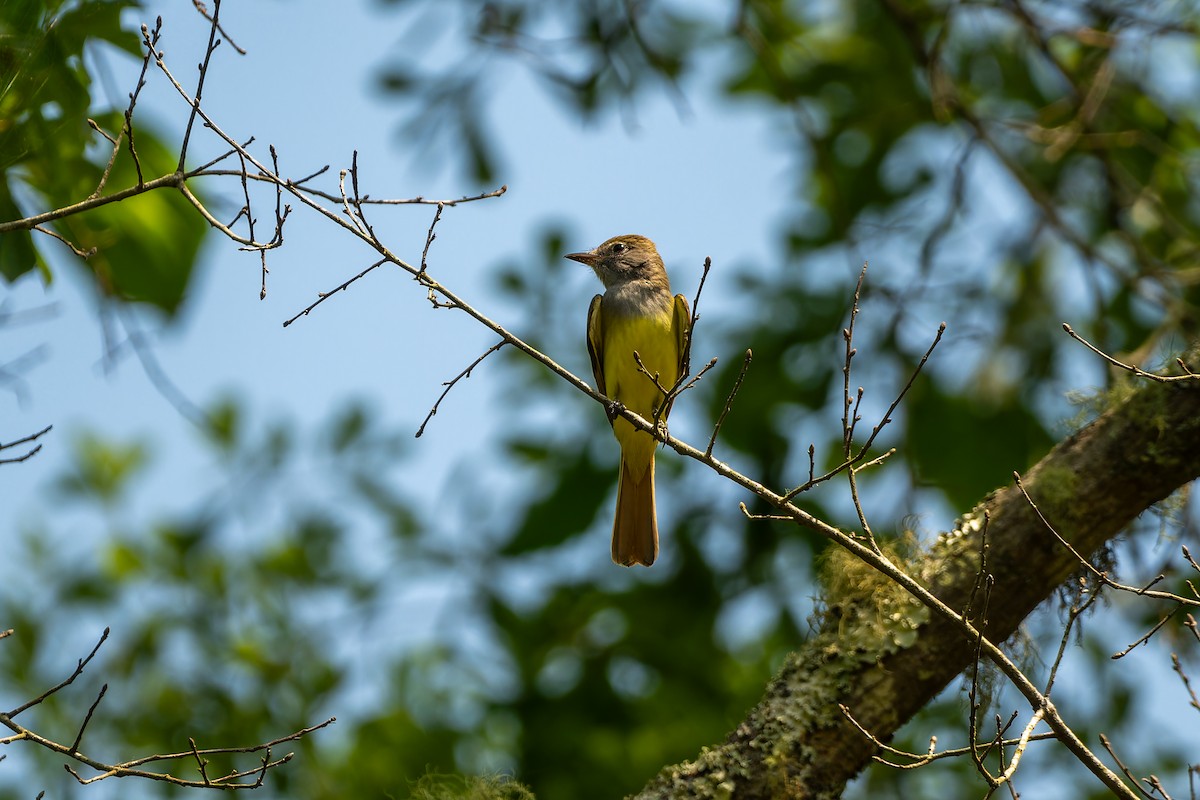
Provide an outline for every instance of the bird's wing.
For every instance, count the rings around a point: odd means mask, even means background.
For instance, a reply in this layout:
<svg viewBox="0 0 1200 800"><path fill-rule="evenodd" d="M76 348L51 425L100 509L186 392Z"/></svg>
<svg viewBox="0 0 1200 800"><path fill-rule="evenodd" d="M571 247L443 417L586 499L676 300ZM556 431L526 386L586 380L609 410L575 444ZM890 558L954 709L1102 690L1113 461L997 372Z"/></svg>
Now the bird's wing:
<svg viewBox="0 0 1200 800"><path fill-rule="evenodd" d="M687 375L690 370L690 361L691 339L690 332L691 318L689 305L685 296L681 294L676 294L674 300L672 328L676 338L679 356L679 376Z"/></svg>
<svg viewBox="0 0 1200 800"><path fill-rule="evenodd" d="M691 322L690 309L686 298L681 293L674 296L672 315L672 330L676 341L679 370L679 378L685 377L689 371L691 340L689 331ZM672 398L662 415L662 419L666 419L670 412L675 398Z"/></svg>
<svg viewBox="0 0 1200 800"><path fill-rule="evenodd" d="M604 356L601 306L602 296L598 294L593 299L589 307L587 321L587 347L597 390L602 395L608 396L603 370ZM611 411L607 413L611 423L615 418Z"/></svg>

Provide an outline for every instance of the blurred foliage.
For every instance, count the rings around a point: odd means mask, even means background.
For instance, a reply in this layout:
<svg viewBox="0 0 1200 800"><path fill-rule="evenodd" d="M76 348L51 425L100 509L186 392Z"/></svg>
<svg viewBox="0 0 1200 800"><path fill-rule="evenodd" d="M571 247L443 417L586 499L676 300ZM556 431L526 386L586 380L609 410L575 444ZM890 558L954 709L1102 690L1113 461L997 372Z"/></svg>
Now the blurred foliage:
<svg viewBox="0 0 1200 800"><path fill-rule="evenodd" d="M911 374L941 319L951 331L877 444L899 448L880 475L892 488L874 523L900 532L903 517L937 505L963 512L1046 452L1071 413L1061 393L1088 357L1058 331L1064 320L1102 347L1138 363L1157 364L1198 337L1200 205L1195 204L1200 115L1194 102L1199 73L1195 3L1148 7L1120 3L786 2L755 0L709 6L600 0L570 4L535 0L441 3L396 0L414 37L449 37L472 50L471 67L428 58L420 46L397 48L382 68L382 85L403 110L406 141L421 140L485 185L505 164L497 145L461 146L512 111L486 102L519 73L534 75L568 115L630 114L655 91L685 105L690 92L715 92L747 114L768 107L790 125L794 202L780 224L781 269L742 265L733 279L744 315L702 322L695 364L715 351L722 363L676 410L715 421L749 347L756 358L719 440L722 456L771 487L795 486L807 475L811 442L816 469L833 467L841 457L842 339L859 264L871 260L855 336L854 386L866 386L861 439ZM544 797L603 797L638 789L655 767L723 738L757 690L733 678L744 668L763 676L779 652L803 636L812 568L820 543L718 511L695 471L663 459L660 494L674 503L663 552L674 554L634 587L594 584L599 609L636 609L620 642L660 681L639 703L659 723L626 715L614 750L587 737L611 725L612 704L576 707L573 696L508 699L497 708L522 720L516 772ZM576 444L588 422L566 415L556 404L562 436L517 434L511 444L533 469L539 490L516 523L503 554L542 559L594 518L603 530L613 475ZM603 701L613 692L565 642L576 642L584 625L561 627L585 606L580 586L569 586L508 618L499 606L490 615L510 638L509 655L536 668L530 647ZM538 234L545 262L532 280L528 261L506 267L500 283L548 342L578 337L578 319L559 316L548 290L572 241L569 230L551 225ZM919 778L873 768L855 791L865 796L964 796L973 777L969 762L924 770ZM961 687L953 687L904 733L904 745L923 753L930 730L965 730ZM519 358L508 407L537 409L560 398L554 382ZM1147 725L1125 702L1088 707L1084 734ZM1098 657L1077 667L1117 697L1131 696L1136 678ZM806 509L851 528L858 525L838 486L803 498ZM1047 745L1040 769L1051 784L1073 770ZM1151 756L1178 777L1183 754L1165 745ZM1052 618L1032 625L1051 652L1061 629ZM641 618L658 619L660 643L638 641ZM1184 513L1165 527L1178 537L1195 528ZM522 686L537 686L537 670L522 668ZM463 105L451 112L444 103L450 86ZM692 672L698 656L714 683ZM609 776L604 782L580 782L580 774Z"/></svg>
<svg viewBox="0 0 1200 800"><path fill-rule="evenodd" d="M26 713L21 720L52 736L70 740L79 724L79 704L88 705L102 682L110 689L89 727L83 750L101 758L188 749L187 736L196 737L198 747L248 745L285 735L330 717L331 698L343 696L354 674L369 673L368 666L330 646L329 629L349 624L368 626L380 597L380 571L364 568L351 540L354 516L380 518L391 536L402 541L414 528L407 502L386 506L356 487L388 472L402 457L400 440L377 427L366 408L352 407L330 417L327 428L305 443L286 424L246 425L237 421L245 411L229 400L210 410L222 427L208 439L207 457L213 467L185 505L144 520L137 515L133 489L153 472L154 458L144 446L87 436L76 442L75 466L55 488L63 516L78 514L87 522L66 531L35 525L6 545L6 562L23 566L0 590L0 618L16 632L0 648L4 708L23 702L57 682L110 621L120 619L91 667L76 684ZM354 513L299 489L303 472L317 462L341 479L329 496L341 499ZM63 793L75 782L62 772L60 758L30 751L26 754L50 769ZM285 795L296 790L298 773L282 771L269 782ZM315 768L316 742L311 738L287 744ZM254 763L213 757L210 775ZM26 797L29 792L9 786L0 790L2 797ZM193 778L194 764L175 764L176 775Z"/></svg>
<svg viewBox="0 0 1200 800"><path fill-rule="evenodd" d="M1045 453L1067 411L1060 395L1084 354L1057 331L1064 319L1105 349L1148 365L1197 336L1197 35L1194 4L871 2L795 3L755 0L697 10L681 3L393 0L410 34L381 69L380 85L402 105L406 132L486 186L504 171L487 100L512 70L528 69L568 115L630 113L654 91L685 104L689 92L715 92L740 113L774 112L790 122L794 200L777 241L780 267L747 264L731 278L749 313L702 323L694 364L716 350L722 365L677 404L675 415L715 421L748 347L756 358L721 437L717 454L772 487L796 486L808 475L810 442L818 470L841 459L842 332L861 260L872 259L855 334L855 385L867 386L860 440L906 382L943 318L952 332L877 444L899 450L876 475L891 488L874 521L881 536L931 505L962 511ZM405 481L398 439L362 407L335 414L309 443L286 423L255 424L235 402L211 409L203 443L214 483L184 505L147 519L130 508L136 487L153 481L153 447L95 437L80 439L76 468L58 484L66 520L27 531L6 555L22 574L0 585L0 621L19 632L0 644L4 697L36 696L91 645L59 633L121 619L88 682L31 713L41 731L70 739L98 681L113 687L88 736L119 756L174 747L188 734L220 745L263 741L338 713L338 725L294 745L300 757L269 779L267 791L290 797L444 796L420 775L454 769L488 774L512 770L544 800L606 798L637 790L659 769L725 737L758 698L766 677L806 635L821 541L736 513L737 493L674 457L660 459L664 559L650 571L617 571L597 557L580 569L577 550L604 553L616 475L612 448L602 449L603 414L526 359L503 350L512 436L495 448L518 495L497 505L479 463L466 467L454 498L430 498ZM46 3L0 5L0 20L25 38L0 38L0 58L23 65L0 95L0 153L10 185L0 184L0 215L11 216L13 175L56 204L95 188L83 118L89 78L55 37L44 31ZM1072 651L1077 684L1054 689L1089 742L1101 731L1136 748L1140 771L1179 778L1188 742L1146 735L1144 673L1111 666L1111 636L1137 638L1159 613L1115 604L1100 611L1113 625L1085 627ZM171 309L186 288L190 233L176 233L169 200L136 211L163 222L154 234L185 241L175 259L165 251L122 205L87 225L128 227L93 270L104 291ZM573 237L553 223L534 234L542 263L498 264L498 287L546 340L580 340L581 318L564 313L546 292ZM909 775L872 767L850 793L870 797L959 797L981 793L969 762L957 759ZM897 746L924 753L932 731L946 747L964 743L962 687L951 687L898 737ZM1024 771L1083 798L1093 789L1052 744L1034 745ZM801 498L808 511L851 528L858 523L839 485ZM0 238L0 266L9 280L33 268L28 236ZM1050 612L1031 623L1032 651L1054 653L1062 627ZM1185 514L1153 521L1130 540L1195 535ZM1175 571L1135 560L1145 550L1132 543L1120 560L1135 575ZM428 58L448 36L472 59ZM48 786L62 774L60 760L37 757ZM80 171L55 179L47 149ZM64 236L101 237L81 221ZM98 24L131 51L130 37Z"/></svg>
<svg viewBox="0 0 1200 800"><path fill-rule="evenodd" d="M139 6L136 0L16 0L0 4L0 223L79 203L98 192L113 146L88 125L89 118L114 138L124 127L124 108L97 108L87 59L95 59L103 44L140 58L140 35L121 26L121 11ZM118 204L111 204L44 224L79 251L93 253L81 262L91 271L102 296L147 303L172 315L182 302L206 227L198 223L194 209L175 191L155 191ZM51 265L36 247L33 231L0 233L0 273L8 283L37 268L46 282L52 279ZM136 146L143 173L147 179L173 171L179 156L152 129L136 124ZM139 177L125 140L121 141L104 194L136 186ZM48 236L41 236L40 247L72 252Z"/></svg>
<svg viewBox="0 0 1200 800"><path fill-rule="evenodd" d="M533 795L528 789L514 782L501 777L468 777L435 774L424 776L411 793L414 800L533 800Z"/></svg>

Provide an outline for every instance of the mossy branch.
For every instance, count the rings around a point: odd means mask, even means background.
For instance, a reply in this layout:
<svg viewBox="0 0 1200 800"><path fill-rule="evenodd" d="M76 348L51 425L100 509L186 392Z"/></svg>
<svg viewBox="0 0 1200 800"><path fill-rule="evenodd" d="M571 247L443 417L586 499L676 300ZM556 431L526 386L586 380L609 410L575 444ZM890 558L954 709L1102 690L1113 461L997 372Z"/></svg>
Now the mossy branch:
<svg viewBox="0 0 1200 800"><path fill-rule="evenodd" d="M1090 424L1060 442L1022 478L1022 485L1070 549L1054 536L1015 484L989 494L927 553L888 555L947 607L959 609L991 643L1006 640L1041 602L1081 567L1075 553L1093 555L1141 513L1200 475L1200 381L1146 382ZM790 655L762 699L722 744L707 749L695 760L663 769L637 796L640 800L659 798L836 798L877 751L877 745L849 722L838 707L843 705L861 726L883 742L976 659L976 641L951 619L915 606L897 620L888 611L912 604L912 599L887 592L888 603L853 605L854 580L842 575L841 600L825 609L818 632L805 646ZM992 581L987 617L977 619L976 597L986 534L987 573ZM1200 353L1194 351L1185 359L1193 373L1200 362ZM921 622L910 632L898 627L904 620Z"/></svg>

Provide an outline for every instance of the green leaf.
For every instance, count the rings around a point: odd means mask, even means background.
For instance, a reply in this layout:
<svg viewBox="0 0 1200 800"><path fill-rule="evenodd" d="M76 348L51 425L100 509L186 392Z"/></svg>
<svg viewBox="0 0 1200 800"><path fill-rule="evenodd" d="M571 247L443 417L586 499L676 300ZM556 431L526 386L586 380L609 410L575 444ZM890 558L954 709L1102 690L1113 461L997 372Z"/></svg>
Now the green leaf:
<svg viewBox="0 0 1200 800"><path fill-rule="evenodd" d="M93 498L105 504L114 503L123 493L131 479L147 465L149 457L146 447L140 443L122 444L106 441L93 434L86 434L74 443L75 457L74 471L60 479L59 488L69 495Z"/></svg>
<svg viewBox="0 0 1200 800"><path fill-rule="evenodd" d="M38 263L36 251L33 245L31 231L19 230L0 234L0 274L10 283L33 269ZM5 221L18 219L23 216L13 199L7 182L0 179L0 219Z"/></svg>
<svg viewBox="0 0 1200 800"><path fill-rule="evenodd" d="M0 158L0 165L11 182L13 169L19 167L21 180L39 195L47 207L65 207L91 196L100 184L103 167L87 158L87 149L99 140L86 122L89 115L112 134L122 129L121 111L93 112L90 79L82 55L91 42L103 41L136 56L139 52L139 36L121 27L121 11L140 5L132 0L93 1L72 4L56 16L60 4L5 3L0 11ZM185 297L206 225L184 198L171 190L160 190L58 220L50 227L80 251L96 250L87 262L103 295L148 304L174 315ZM39 264L30 232L16 232L0 237L0 274L11 282ZM135 143L144 178L148 179L173 170L177 156L151 128L135 127ZM139 176L127 147L122 147L103 191L109 192L137 185ZM6 184L0 191L0 220L11 220L23 217Z"/></svg>
<svg viewBox="0 0 1200 800"><path fill-rule="evenodd" d="M617 465L598 467L588 455L585 447L567 455L563 454L555 463L543 465L543 469L551 469L555 476L554 491L530 505L514 537L503 550L504 555L516 555L560 544L573 534L582 530L590 523L615 480Z"/></svg>
<svg viewBox="0 0 1200 800"><path fill-rule="evenodd" d="M934 485L946 493L953 507L967 509L990 491L1010 482L1013 471L1022 471L1049 450L1053 440L1027 405L1014 398L998 401L947 394L929 380L917 382L909 396L907 444L920 482Z"/></svg>
<svg viewBox="0 0 1200 800"><path fill-rule="evenodd" d="M93 275L101 292L116 299L150 304L173 316L185 298L203 238L208 228L203 219L182 195L171 189L159 189L64 218L55 223L55 229L76 247L85 251L96 249L85 263ZM139 128L136 139L139 158L145 177L150 178L172 169L176 157L152 130ZM99 183L100 167L81 161L75 164L78 177L73 187L57 187L61 193L50 198L55 204L64 205L87 195ZM118 157L108 183L109 191L136 185L138 178L132 158L124 149Z"/></svg>

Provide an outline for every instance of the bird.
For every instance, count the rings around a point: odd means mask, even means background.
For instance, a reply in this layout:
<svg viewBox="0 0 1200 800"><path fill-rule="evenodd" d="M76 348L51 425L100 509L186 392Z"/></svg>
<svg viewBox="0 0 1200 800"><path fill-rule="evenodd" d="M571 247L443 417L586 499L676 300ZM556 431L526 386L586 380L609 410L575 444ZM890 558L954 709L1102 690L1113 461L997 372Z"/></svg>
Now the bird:
<svg viewBox="0 0 1200 800"><path fill-rule="evenodd" d="M666 269L654 243L645 236L628 234L612 237L590 251L568 254L564 257L589 266L605 286L605 292L592 298L587 317L587 347L598 392L650 422L665 422L670 406L663 389L670 391L686 368L691 320L687 299L681 294L672 295ZM654 481L655 438L650 434L636 429L610 405L607 416L622 453L611 548L612 561L621 566L653 565L659 550ZM635 354L646 370L640 371Z"/></svg>

